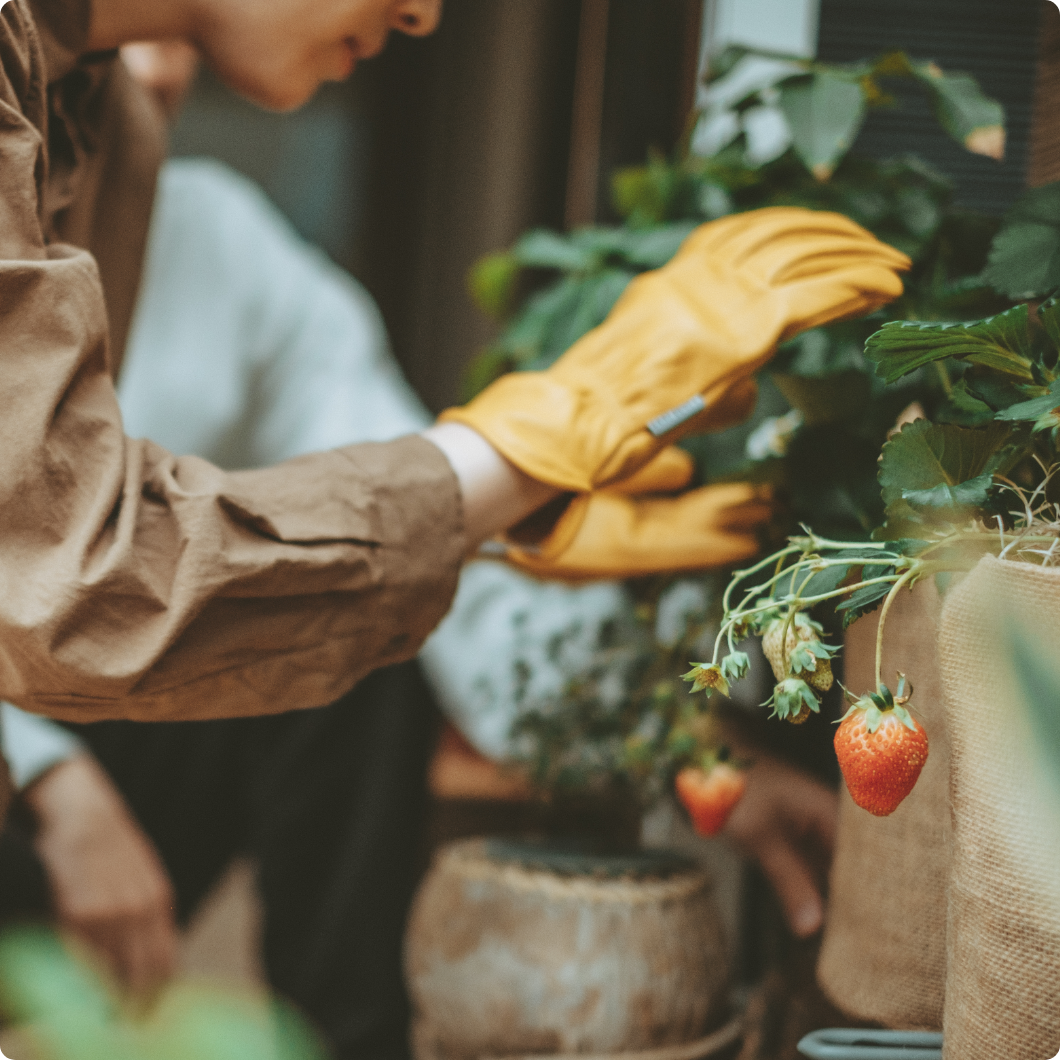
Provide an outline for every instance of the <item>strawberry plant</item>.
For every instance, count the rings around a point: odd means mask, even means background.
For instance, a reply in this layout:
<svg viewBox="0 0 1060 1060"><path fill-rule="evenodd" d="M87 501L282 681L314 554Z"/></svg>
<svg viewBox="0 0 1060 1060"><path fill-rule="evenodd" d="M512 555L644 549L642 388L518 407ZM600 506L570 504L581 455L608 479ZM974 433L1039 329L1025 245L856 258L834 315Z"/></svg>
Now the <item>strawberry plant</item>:
<svg viewBox="0 0 1060 1060"><path fill-rule="evenodd" d="M775 715L793 721L796 704L819 710L811 681L833 649L799 652L803 637L814 643L810 608L835 605L845 626L863 614L881 608L877 639L875 688L853 701L835 739L839 760L855 801L875 813L889 813L909 793L926 756L926 737L907 710L902 678L896 696L883 681L881 659L886 617L898 592L931 575L943 581L953 572L971 570L985 553L1051 566L1060 561L1060 510L1056 486L1060 460L1060 300L1054 295L1037 305L1022 303L986 319L956 323L896 321L884 325L866 343L865 354L885 383L931 367L945 389L933 420L922 418L906 424L882 447L878 477L883 514L871 541L834 541L809 532L747 570L735 574L724 594L724 616L711 662L697 664L687 676L694 688L710 694L731 653L743 658L736 643L749 632L760 632L778 682L772 701ZM1060 285L1060 198L1056 184L1030 193L1017 204L993 245L987 274L1000 289L1039 297ZM1019 251L1018 237L1026 236L1030 216L1039 233Z"/></svg>
<svg viewBox="0 0 1060 1060"><path fill-rule="evenodd" d="M685 768L708 775L718 762L719 727L702 698L682 695L681 673L723 623L714 658L685 675L696 691L727 695L747 673L750 660L736 646L751 631L762 631L778 685L768 703L776 716L798 723L819 709L835 653L809 608L847 593L846 615L877 606L906 569L903 548L870 538L885 523L896 535L924 512L945 508L939 487L971 458L978 477L1017 469L1007 462L1009 427L997 426L987 442L962 435L959 454L952 449L956 430L983 431L966 421L986 398L975 358L908 358L909 370L894 371L888 321L998 320L1001 330L1019 325L1008 313L1018 293L997 281L997 256L987 259L999 222L953 208L950 181L914 156L878 162L849 150L872 109L893 104L886 87L894 77L911 79L931 95L942 129L970 150L999 157L1004 143L1004 112L969 78L899 54L843 66L733 49L717 60L678 152L614 174L612 202L621 222L564 233L537 230L476 266L469 285L480 306L503 323L499 335L471 366L467 382L472 394L505 371L544 368L604 317L635 274L665 264L695 225L724 215L770 205L796 205L843 212L913 258L903 298L872 318L810 330L783 347L759 379L761 398L751 423L739 429L682 443L696 458L699 482L732 479L770 481L786 502L787 533L804 523L823 535L799 538L741 579L777 568L760 593L741 603L716 575L630 586L630 614L604 630L586 662L567 650L583 633L573 630L556 638L551 650L567 678L560 690L537 696L529 676L537 662L523 659L514 747L541 789L632 790L645 800L665 790ZM942 442L919 424L904 431L884 461L890 470L911 459L924 469L909 499L877 480L879 452L901 411L915 401L940 424ZM675 631L659 632L676 599L690 600ZM968 504L976 487L962 473L955 499ZM924 455L940 445L942 463L933 475ZM847 592L862 570L871 575Z"/></svg>

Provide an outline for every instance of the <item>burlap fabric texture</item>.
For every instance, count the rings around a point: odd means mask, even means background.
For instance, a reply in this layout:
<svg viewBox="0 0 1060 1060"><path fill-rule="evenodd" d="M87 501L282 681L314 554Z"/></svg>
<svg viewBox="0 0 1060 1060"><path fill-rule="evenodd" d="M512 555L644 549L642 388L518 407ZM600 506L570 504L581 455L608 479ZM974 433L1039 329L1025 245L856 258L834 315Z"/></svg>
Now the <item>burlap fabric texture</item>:
<svg viewBox="0 0 1060 1060"><path fill-rule="evenodd" d="M1041 748L1032 735L1023 692L1012 663L1011 636L1032 644L1040 636L1042 650L1055 666L1057 633L1060 629L1060 571L988 557L947 594L941 618L939 649L952 751L951 794L955 824L948 927L948 967L944 1020L944 1060L1048 1060L1060 1049L1060 825L1057 820L1057 797L1047 778Z"/></svg>
<svg viewBox="0 0 1060 1060"><path fill-rule="evenodd" d="M843 787L826 923L817 973L819 984L832 1002L851 1017L899 1029L941 1030L946 969L946 891L950 865L949 752L936 650L940 599L933 580L898 594L887 618L883 656L883 680L895 691L897 670L905 673L915 686L910 708L929 734L929 758L914 790L891 816L881 819L857 807ZM875 651L879 611L856 622L847 633L844 647L846 686L857 695L875 688Z"/></svg>

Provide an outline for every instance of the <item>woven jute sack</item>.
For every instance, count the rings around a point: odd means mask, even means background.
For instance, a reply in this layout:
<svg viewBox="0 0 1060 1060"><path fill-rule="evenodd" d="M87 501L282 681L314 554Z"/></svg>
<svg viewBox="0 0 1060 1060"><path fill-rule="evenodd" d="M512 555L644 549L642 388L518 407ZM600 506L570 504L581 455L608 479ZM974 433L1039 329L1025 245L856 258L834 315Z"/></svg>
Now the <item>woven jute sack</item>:
<svg viewBox="0 0 1060 1060"><path fill-rule="evenodd" d="M951 784L954 836L948 927L948 967L944 1021L944 1060L1047 1060L1060 1049L1060 834L1055 793L1049 789L1039 747L1032 735L1024 691L1013 664L1014 637L1031 644L1041 637L1041 649L1053 660L1060 623L1060 571L988 557L947 594L941 618L939 647L952 757Z"/></svg>
<svg viewBox="0 0 1060 1060"><path fill-rule="evenodd" d="M885 626L882 678L894 691L897 671L905 673L915 689L910 706L929 735L929 758L914 790L891 816L880 819L857 807L843 787L825 930L817 970L819 985L834 1004L852 1017L898 1029L941 1030L946 969L946 891L950 867L949 753L936 650L940 600L932 579L896 596ZM875 689L875 653L879 611L856 622L847 633L844 649L846 686L857 695Z"/></svg>

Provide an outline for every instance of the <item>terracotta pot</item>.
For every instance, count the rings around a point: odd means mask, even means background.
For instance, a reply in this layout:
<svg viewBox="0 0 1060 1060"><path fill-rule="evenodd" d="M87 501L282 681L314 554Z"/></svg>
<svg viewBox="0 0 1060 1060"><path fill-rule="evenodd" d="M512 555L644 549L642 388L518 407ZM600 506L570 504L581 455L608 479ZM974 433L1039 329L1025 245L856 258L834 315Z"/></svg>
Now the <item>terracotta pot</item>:
<svg viewBox="0 0 1060 1060"><path fill-rule="evenodd" d="M465 1060L533 1054L601 1054L643 1051L696 1042L722 1022L729 967L708 874L677 856L649 854L629 858L556 856L530 847L467 839L442 849L414 901L406 942L406 968L414 1011L414 1041L417 1060Z"/></svg>

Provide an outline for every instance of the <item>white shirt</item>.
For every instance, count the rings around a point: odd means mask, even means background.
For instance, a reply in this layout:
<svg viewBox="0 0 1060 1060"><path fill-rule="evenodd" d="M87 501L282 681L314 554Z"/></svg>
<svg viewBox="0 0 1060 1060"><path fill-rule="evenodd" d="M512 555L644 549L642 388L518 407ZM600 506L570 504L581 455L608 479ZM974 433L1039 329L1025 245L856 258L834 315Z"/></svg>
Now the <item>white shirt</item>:
<svg viewBox="0 0 1060 1060"><path fill-rule="evenodd" d="M366 290L317 250L305 244L256 186L214 161L182 160L167 162L160 179L139 301L117 390L128 437L149 437L178 455L199 455L228 470L266 466L300 454L363 441L384 441L422 429L431 419L393 361L380 314ZM480 751L496 759L505 757L515 711L516 657L532 663L532 698L557 690L565 678L548 660L548 644L559 631L578 631L565 646L567 661L591 650L600 626L627 606L623 588L610 582L575 588L532 580L498 563L476 562L465 567L451 612L424 646L420 659L442 709ZM4 704L2 746L19 787L78 749L77 740L52 723Z"/></svg>

